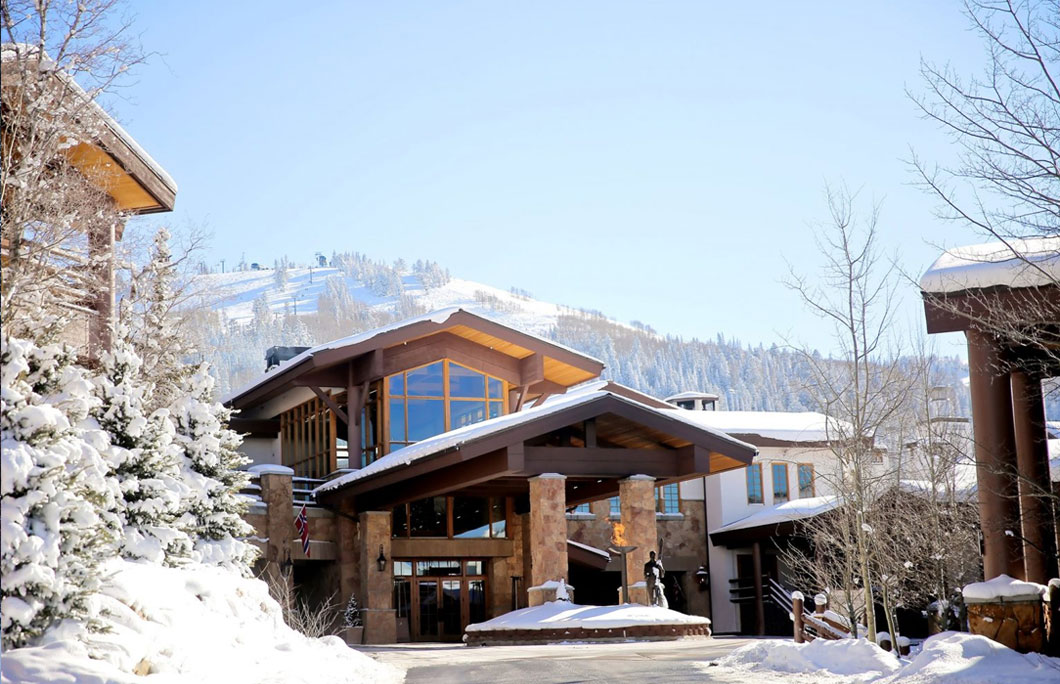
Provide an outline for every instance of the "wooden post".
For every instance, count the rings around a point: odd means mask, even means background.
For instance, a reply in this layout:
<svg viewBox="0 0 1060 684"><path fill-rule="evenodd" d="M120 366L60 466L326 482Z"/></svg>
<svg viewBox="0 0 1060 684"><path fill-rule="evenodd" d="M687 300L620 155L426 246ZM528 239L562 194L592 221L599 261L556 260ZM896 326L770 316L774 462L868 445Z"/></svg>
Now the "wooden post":
<svg viewBox="0 0 1060 684"><path fill-rule="evenodd" d="M828 598L824 593L819 593L814 597L815 609L815 615L822 615L829 609Z"/></svg>
<svg viewBox="0 0 1060 684"><path fill-rule="evenodd" d="M754 580L756 629L756 634L763 637L765 633L764 599L764 595L762 579L762 569L761 546L760 542L754 541L752 548L752 553Z"/></svg>
<svg viewBox="0 0 1060 684"><path fill-rule="evenodd" d="M804 595L800 592L796 591L792 593L792 613L794 629L794 641L798 644L804 643L805 639L804 634L803 616L804 604Z"/></svg>
<svg viewBox="0 0 1060 684"><path fill-rule="evenodd" d="M1053 531L1054 522L1049 503L1050 483L1044 409L1040 380L1029 376L1023 370L1011 373L1011 389L1016 452L1019 477L1020 508L1023 542L1023 554L1027 581L1043 584L1057 572L1052 548L1055 538Z"/></svg>
<svg viewBox="0 0 1060 684"><path fill-rule="evenodd" d="M984 578L988 580L1004 574L1023 580L1024 571L1021 546L1016 536L1019 526L1018 488L1014 472L1016 466L1011 391L1008 375L1001 371L1002 361L998 342L991 335L972 329L966 332L968 347L970 392L974 418L973 425L978 484L978 494L984 551Z"/></svg>

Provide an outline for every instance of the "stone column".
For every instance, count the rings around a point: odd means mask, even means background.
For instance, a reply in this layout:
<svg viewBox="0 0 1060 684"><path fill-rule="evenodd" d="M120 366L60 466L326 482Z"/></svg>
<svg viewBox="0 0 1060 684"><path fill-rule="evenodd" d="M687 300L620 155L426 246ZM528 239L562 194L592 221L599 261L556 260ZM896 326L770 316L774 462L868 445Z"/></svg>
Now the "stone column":
<svg viewBox="0 0 1060 684"><path fill-rule="evenodd" d="M1025 372L1018 371L1011 373L1011 389L1019 484L1024 561L1027 581L1044 584L1057 573L1053 547L1055 540L1052 507L1048 497L1051 491L1045 424L1045 414L1040 380L1028 376Z"/></svg>
<svg viewBox="0 0 1060 684"><path fill-rule="evenodd" d="M650 551L658 551L658 537L655 507L655 479L645 475L634 475L619 481L620 517L625 545L638 547L626 556L627 575L630 585L630 599L632 603L650 604L644 577L644 566L648 561Z"/></svg>
<svg viewBox="0 0 1060 684"><path fill-rule="evenodd" d="M293 588L290 543L295 536L292 484L293 470L282 466L272 466L273 472L262 472L259 477L262 501L266 504L266 519L265 532L267 539L264 556L266 577L269 582L287 582L289 590Z"/></svg>
<svg viewBox="0 0 1060 684"><path fill-rule="evenodd" d="M762 578L763 574L762 563L761 544L759 541L755 541L752 546L752 564L754 574L753 583L755 598L755 603L756 635L761 636L765 636L764 592Z"/></svg>
<svg viewBox="0 0 1060 684"><path fill-rule="evenodd" d="M1022 579L1024 574L1022 549L1016 535L1020 533L1019 519L1018 490L1015 474L1016 464L1012 412L1011 392L1008 375L1002 372L998 343L992 336L975 330L967 330L966 334L968 343L971 398L981 526L984 542L984 577L988 580L1003 574Z"/></svg>
<svg viewBox="0 0 1060 684"><path fill-rule="evenodd" d="M392 522L390 511L370 511L359 514L360 567L364 631L364 644L392 643L397 642L396 614L392 604L393 586L393 560L391 555ZM381 552L386 559L386 565L383 571L379 570L378 559Z"/></svg>
<svg viewBox="0 0 1060 684"><path fill-rule="evenodd" d="M361 584L360 567L360 551L358 523L353 517L352 513L346 506L341 506L336 513L336 532L337 558L340 581L339 597L341 606L345 607L351 595L356 595L359 603L363 607L364 595Z"/></svg>
<svg viewBox="0 0 1060 684"><path fill-rule="evenodd" d="M530 500L529 531L531 560L530 567L530 576L527 581L530 607L555 599L558 586L542 587L546 582L566 582L568 578L567 529L565 511L565 475L550 473L529 478Z"/></svg>

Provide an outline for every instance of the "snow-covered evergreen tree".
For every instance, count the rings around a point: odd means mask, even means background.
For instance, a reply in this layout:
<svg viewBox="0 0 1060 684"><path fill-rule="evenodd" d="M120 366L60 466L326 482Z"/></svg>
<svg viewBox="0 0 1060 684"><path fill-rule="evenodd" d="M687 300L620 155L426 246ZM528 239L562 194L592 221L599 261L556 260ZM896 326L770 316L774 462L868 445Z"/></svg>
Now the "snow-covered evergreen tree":
<svg viewBox="0 0 1060 684"><path fill-rule="evenodd" d="M257 552L256 548L240 539L253 533L253 529L242 517L247 505L238 492L248 484L247 472L236 469L250 461L237 450L243 439L227 425L232 412L213 400L214 380L206 364L202 364L182 382L178 398L171 406L170 413L176 432L174 441L183 454L183 475L187 488L183 509L182 526L194 539L195 554L203 563L226 566L247 575Z"/></svg>
<svg viewBox="0 0 1060 684"><path fill-rule="evenodd" d="M40 347L29 341L4 337L0 351L2 462L0 481L2 533L0 537L0 612L2 623L2 644L5 649L21 646L40 636L47 627L65 618L89 619L88 597L99 587L97 564L111 554L117 531L116 520L106 512L115 507L116 483L109 479L103 454L109 450L108 438L88 417L96 402L91 385L80 369L72 365L72 353L56 344Z"/></svg>
<svg viewBox="0 0 1060 684"><path fill-rule="evenodd" d="M191 554L191 538L177 526L186 485L182 482L180 449L173 443L174 428L167 409L159 409L149 414L144 409L150 399L150 387L141 376L142 361L130 347L122 330L115 338L113 350L102 355L102 373L96 380L96 394L101 402L92 410L100 425L110 436L112 444L110 466L120 485L122 496L116 509L123 525L123 538L120 552L123 557L173 565L179 564Z"/></svg>

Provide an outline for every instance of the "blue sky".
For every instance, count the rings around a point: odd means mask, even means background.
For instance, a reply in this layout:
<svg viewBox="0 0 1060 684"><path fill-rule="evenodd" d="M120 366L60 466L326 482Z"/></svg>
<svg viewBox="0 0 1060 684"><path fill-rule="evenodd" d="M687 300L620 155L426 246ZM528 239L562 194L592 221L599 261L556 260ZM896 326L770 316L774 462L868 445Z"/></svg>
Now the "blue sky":
<svg viewBox="0 0 1060 684"><path fill-rule="evenodd" d="M315 251L356 250L377 258L434 259L459 276L501 287L519 286L546 300L601 310L621 320L640 320L663 332L710 338L719 333L750 343L779 343L785 338L831 349L825 330L780 283L789 262L811 274L818 265L810 226L826 217L825 182L860 188L866 205L881 199L883 248L900 253L904 268L917 273L933 261L937 247L981 241L967 229L935 219L933 200L916 187L906 163L912 148L930 160L952 161L952 146L935 126L921 119L904 90L920 88L919 60L949 62L966 74L981 68L986 58L955 2L822 3L584 2L217 3L190 2L137 4L134 25L146 50L158 53L109 108L180 184L176 213L162 220L174 225L203 224L214 233L210 261L308 260ZM920 312L916 292L909 287L901 317L914 323Z"/></svg>

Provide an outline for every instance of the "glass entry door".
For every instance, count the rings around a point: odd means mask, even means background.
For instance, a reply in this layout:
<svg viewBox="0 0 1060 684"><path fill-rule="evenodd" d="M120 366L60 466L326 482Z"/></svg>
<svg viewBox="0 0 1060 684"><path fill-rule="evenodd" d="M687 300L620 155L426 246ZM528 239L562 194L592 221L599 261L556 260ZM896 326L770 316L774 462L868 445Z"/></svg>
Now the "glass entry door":
<svg viewBox="0 0 1060 684"><path fill-rule="evenodd" d="M486 579L483 575L483 561L449 560L395 561L395 605L399 620L407 615L410 638L415 641L460 641L467 624L486 620Z"/></svg>

